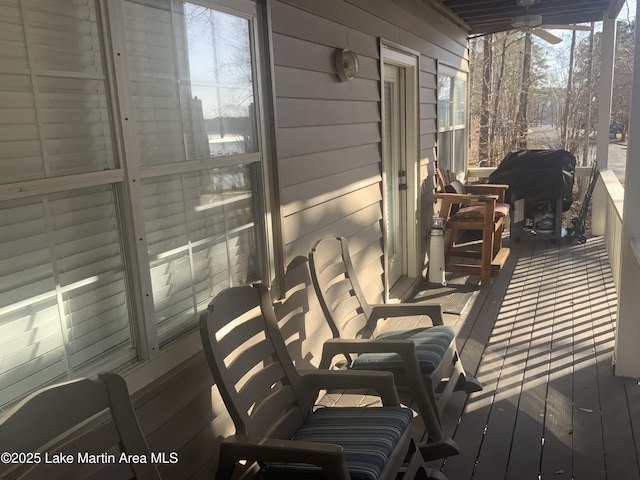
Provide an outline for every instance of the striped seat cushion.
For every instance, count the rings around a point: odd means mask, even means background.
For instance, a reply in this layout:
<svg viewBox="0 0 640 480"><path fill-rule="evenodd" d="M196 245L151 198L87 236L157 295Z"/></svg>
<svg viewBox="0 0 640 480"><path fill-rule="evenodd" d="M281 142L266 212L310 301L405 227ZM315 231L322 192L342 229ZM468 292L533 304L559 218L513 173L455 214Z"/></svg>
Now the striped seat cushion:
<svg viewBox="0 0 640 480"><path fill-rule="evenodd" d="M345 458L352 480L376 480L384 468L390 455L409 426L414 413L410 408L398 407L333 407L318 409L311 415L292 438L293 440L337 444L343 446ZM263 468L262 478L269 479L282 478L299 480L325 478L319 467L301 464L277 464L269 465Z"/></svg>
<svg viewBox="0 0 640 480"><path fill-rule="evenodd" d="M415 342L418 360L422 373L429 374L436 369L455 337L455 329L450 326L434 326L434 327L405 330L400 330L383 333L376 337L380 339L408 339ZM390 371L397 374L405 373L404 364L400 355L393 353L369 353L359 355L353 362L352 368L365 370Z"/></svg>

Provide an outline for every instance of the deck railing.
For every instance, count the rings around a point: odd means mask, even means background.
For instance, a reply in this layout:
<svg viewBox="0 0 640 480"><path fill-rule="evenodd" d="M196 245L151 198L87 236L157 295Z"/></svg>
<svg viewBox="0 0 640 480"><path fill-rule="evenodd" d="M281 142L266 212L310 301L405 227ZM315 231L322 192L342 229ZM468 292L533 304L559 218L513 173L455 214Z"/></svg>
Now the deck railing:
<svg viewBox="0 0 640 480"><path fill-rule="evenodd" d="M624 188L610 168L600 170L593 196L592 219L592 233L604 237L615 286L619 292L622 245L622 228Z"/></svg>

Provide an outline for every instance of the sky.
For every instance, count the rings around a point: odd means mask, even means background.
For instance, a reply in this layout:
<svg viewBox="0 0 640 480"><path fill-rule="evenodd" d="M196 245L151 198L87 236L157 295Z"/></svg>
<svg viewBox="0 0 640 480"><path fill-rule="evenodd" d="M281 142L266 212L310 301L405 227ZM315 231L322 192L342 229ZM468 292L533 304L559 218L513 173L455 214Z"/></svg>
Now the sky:
<svg viewBox="0 0 640 480"><path fill-rule="evenodd" d="M635 18L636 14L636 0L626 0L625 4L622 8L618 17L620 19L630 19Z"/></svg>
<svg viewBox="0 0 640 480"><path fill-rule="evenodd" d="M539 40L538 43L545 49L546 53L547 70L552 70L557 72L549 77L553 82L553 79L562 79L566 74L567 69L566 66L569 60L569 47L571 43L571 36L572 34L570 30L548 30L553 34L563 39L563 41L555 46ZM636 18L636 6L637 0L626 0L618 16L618 20L629 20ZM578 32L577 39L578 42L587 41L588 36L588 32ZM601 31L602 27L602 22L595 23L595 31Z"/></svg>
<svg viewBox="0 0 640 480"><path fill-rule="evenodd" d="M636 17L636 0L626 0L618 16L618 20L628 20L632 19ZM563 37L570 38L571 34L566 31L558 30L550 30L553 34L558 36L562 38ZM601 28L601 23L596 23L595 31L600 31L602 27Z"/></svg>

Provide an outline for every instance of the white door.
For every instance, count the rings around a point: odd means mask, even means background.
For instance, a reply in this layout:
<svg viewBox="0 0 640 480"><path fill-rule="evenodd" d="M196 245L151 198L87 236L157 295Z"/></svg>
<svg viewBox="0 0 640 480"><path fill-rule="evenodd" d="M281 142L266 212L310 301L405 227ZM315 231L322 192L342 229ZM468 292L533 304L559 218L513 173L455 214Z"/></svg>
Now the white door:
<svg viewBox="0 0 640 480"><path fill-rule="evenodd" d="M382 90L383 130L383 217L385 264L385 285L387 295L396 287L391 296L402 296L404 287L409 287L420 271L419 253L420 245L418 228L419 208L418 196L419 192L418 107L418 53L401 51L393 47L382 45L381 51L383 62L383 86Z"/></svg>
<svg viewBox="0 0 640 480"><path fill-rule="evenodd" d="M384 64L384 89L383 93L384 109L383 129L384 135L383 169L384 181L384 225L385 245L388 281L389 289L406 274L407 266L406 239L407 177L405 138L405 120L404 69L398 65Z"/></svg>

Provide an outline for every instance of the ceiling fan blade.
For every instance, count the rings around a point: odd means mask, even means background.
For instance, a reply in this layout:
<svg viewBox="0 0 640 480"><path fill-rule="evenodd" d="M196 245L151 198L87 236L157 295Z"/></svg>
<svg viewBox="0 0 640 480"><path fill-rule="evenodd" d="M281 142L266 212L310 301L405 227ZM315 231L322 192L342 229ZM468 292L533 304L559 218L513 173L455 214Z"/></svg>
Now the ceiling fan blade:
<svg viewBox="0 0 640 480"><path fill-rule="evenodd" d="M586 31L590 31L591 27L587 25L574 25L570 24L560 25L549 25L545 24L544 27L546 29L556 29L567 30Z"/></svg>
<svg viewBox="0 0 640 480"><path fill-rule="evenodd" d="M553 44L557 44L563 41L562 40L562 39L545 30L541 29L533 29L532 28L531 33L539 37L549 43Z"/></svg>

